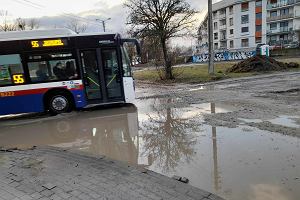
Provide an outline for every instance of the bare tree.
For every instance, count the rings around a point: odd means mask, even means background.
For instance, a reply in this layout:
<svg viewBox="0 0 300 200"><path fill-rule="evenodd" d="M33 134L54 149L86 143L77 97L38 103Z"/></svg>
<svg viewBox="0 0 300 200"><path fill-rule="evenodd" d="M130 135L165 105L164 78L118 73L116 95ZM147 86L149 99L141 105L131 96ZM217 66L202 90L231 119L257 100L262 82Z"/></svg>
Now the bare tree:
<svg viewBox="0 0 300 200"><path fill-rule="evenodd" d="M38 20L34 19L35 18L29 19L17 18L15 21L15 25L17 30L21 31L28 30L38 29L39 28L39 24Z"/></svg>
<svg viewBox="0 0 300 200"><path fill-rule="evenodd" d="M71 20L73 21L69 21L66 26L68 28L72 30L77 33L81 33L86 31L88 27L87 24L79 22L78 20Z"/></svg>
<svg viewBox="0 0 300 200"><path fill-rule="evenodd" d="M16 21L15 20L17 30L24 31L22 30L26 30L26 20L21 18L17 18Z"/></svg>
<svg viewBox="0 0 300 200"><path fill-rule="evenodd" d="M183 118L175 109L175 103L171 98L166 100L158 100L153 103L152 108L154 112L151 115L149 112L147 122L144 122L140 128L143 134L144 148L144 152L141 154L149 157L152 162L156 162L163 170L164 172L168 172L172 170L177 167L180 161L184 161L188 163L193 159L197 140L194 133L201 131L199 127L195 126L190 119ZM158 101L164 101L162 102L156 102Z"/></svg>
<svg viewBox="0 0 300 200"><path fill-rule="evenodd" d="M29 19L27 23L27 25L30 31L31 30L38 29L40 25L38 20L33 18L31 19Z"/></svg>
<svg viewBox="0 0 300 200"><path fill-rule="evenodd" d="M17 30L16 24L14 23L10 23L8 19L8 11L0 11L0 17L2 21L1 22L0 27L0 31L4 31L5 32L9 31L13 31Z"/></svg>
<svg viewBox="0 0 300 200"><path fill-rule="evenodd" d="M146 37L158 37L159 39L163 54L165 71L165 79L173 79L174 77L172 73L172 65L170 59L168 55L168 50L167 43L170 38L182 36L186 34L194 21L193 18L195 12L188 3L184 0L128 0L125 5L130 11L128 18L128 24L130 24L135 36Z"/></svg>

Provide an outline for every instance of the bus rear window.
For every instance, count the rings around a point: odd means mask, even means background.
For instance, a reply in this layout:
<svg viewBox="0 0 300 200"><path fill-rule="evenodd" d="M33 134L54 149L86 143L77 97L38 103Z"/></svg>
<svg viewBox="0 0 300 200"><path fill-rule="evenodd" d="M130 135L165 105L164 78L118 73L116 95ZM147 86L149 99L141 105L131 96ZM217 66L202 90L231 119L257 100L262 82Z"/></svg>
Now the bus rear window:
<svg viewBox="0 0 300 200"><path fill-rule="evenodd" d="M21 84L25 83L23 75L24 74L23 67L21 61L20 55L18 54L13 54L11 55L0 55L0 86L10 85L15 84Z"/></svg>

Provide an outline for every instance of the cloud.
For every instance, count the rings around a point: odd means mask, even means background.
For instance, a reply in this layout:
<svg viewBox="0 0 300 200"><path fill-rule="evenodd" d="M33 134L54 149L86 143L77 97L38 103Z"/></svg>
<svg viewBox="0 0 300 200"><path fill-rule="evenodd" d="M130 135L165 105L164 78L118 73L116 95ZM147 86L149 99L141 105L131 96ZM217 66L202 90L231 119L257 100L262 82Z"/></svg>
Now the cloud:
<svg viewBox="0 0 300 200"><path fill-rule="evenodd" d="M80 22L88 25L87 32L99 32L103 30L101 23L96 21L96 19L105 19L110 18L112 19L106 22L106 27L108 31L113 32L118 32L122 34L126 33L128 28L126 25L127 13L126 9L123 5L124 0L113 0L111 5L107 0L100 0L94 4L94 9L92 9L73 14L54 16L48 16L39 18L41 28L53 28L55 27L60 28L65 27L72 20L76 20ZM190 6L198 11L203 11L196 16L197 21L196 26L200 24L206 13L207 5L207 0L186 0L192 5ZM185 39L181 40L175 40L175 43L179 45L191 45L191 39Z"/></svg>
<svg viewBox="0 0 300 200"><path fill-rule="evenodd" d="M87 32L97 32L102 31L102 24L96 21L96 19L105 19L110 18L112 19L106 22L107 30L113 32L125 32L126 17L126 13L122 5L118 5L112 7L108 9L101 8L85 11L75 14L67 14L56 16L47 16L39 18L38 19L40 23L40 27L45 28L55 28L53 27L61 28L66 26L71 20L75 20L83 24L87 24L88 26Z"/></svg>

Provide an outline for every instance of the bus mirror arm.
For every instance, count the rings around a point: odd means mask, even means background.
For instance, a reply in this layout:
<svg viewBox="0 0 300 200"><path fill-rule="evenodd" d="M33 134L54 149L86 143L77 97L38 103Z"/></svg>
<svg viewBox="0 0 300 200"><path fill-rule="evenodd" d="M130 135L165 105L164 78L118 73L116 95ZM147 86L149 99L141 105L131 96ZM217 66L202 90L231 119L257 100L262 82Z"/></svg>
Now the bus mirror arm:
<svg viewBox="0 0 300 200"><path fill-rule="evenodd" d="M134 43L136 47L138 57L142 56L141 55L141 47L139 41L136 39L122 39L121 42L122 44L127 43Z"/></svg>

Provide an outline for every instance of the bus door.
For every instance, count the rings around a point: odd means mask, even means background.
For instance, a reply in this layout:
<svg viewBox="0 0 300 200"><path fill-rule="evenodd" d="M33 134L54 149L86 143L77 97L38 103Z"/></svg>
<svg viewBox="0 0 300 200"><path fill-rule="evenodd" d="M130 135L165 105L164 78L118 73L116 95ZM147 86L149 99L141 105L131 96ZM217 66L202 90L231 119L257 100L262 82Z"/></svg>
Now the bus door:
<svg viewBox="0 0 300 200"><path fill-rule="evenodd" d="M92 100L96 100L98 101L103 100L103 94L101 86L102 85L101 83L99 66L97 58L97 53L95 49L93 50L84 50L80 52L81 62L82 63L84 78L83 76L87 98L90 102Z"/></svg>
<svg viewBox="0 0 300 200"><path fill-rule="evenodd" d="M83 65L84 78L86 93L88 100L92 103L96 103L115 102L124 101L122 83L122 79L117 50L113 48L109 49L103 49L83 50L80 52L82 67Z"/></svg>
<svg viewBox="0 0 300 200"><path fill-rule="evenodd" d="M118 100L122 101L123 99L124 101L123 93L122 78L122 74L121 76L122 71L120 67L120 59L118 59L118 56L117 49L113 48L107 49L102 48L104 49L101 49L101 55L102 67L104 71L105 87L106 94L109 101Z"/></svg>

